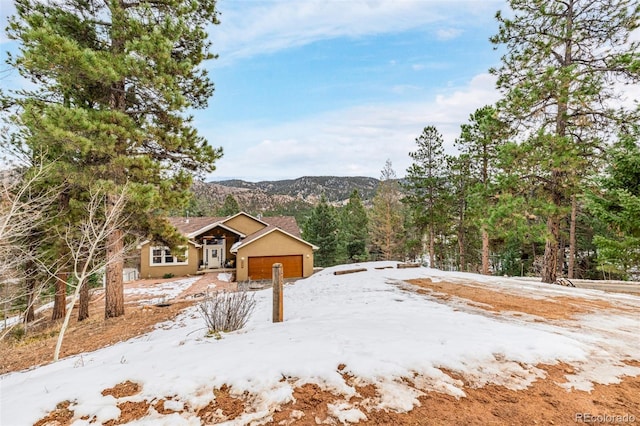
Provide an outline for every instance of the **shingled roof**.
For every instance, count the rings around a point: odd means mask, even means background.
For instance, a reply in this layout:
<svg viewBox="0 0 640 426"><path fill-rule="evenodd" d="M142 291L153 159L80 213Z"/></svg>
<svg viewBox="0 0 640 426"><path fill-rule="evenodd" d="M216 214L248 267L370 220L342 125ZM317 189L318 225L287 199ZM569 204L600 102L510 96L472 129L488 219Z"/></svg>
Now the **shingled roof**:
<svg viewBox="0 0 640 426"><path fill-rule="evenodd" d="M264 222L277 228L279 228L292 235L298 238L301 238L301 233L296 220L294 216L276 216L272 217L263 217L260 219Z"/></svg>
<svg viewBox="0 0 640 426"><path fill-rule="evenodd" d="M192 235L200 230L216 223L222 224L231 217L169 217L168 220L178 231L185 235ZM271 217L262 217L256 219L266 224L280 229L298 238L301 238L301 233L296 220L294 216L275 216Z"/></svg>
<svg viewBox="0 0 640 426"><path fill-rule="evenodd" d="M227 217L169 217L168 219L171 224L180 232L185 235L191 234L213 223L224 221Z"/></svg>

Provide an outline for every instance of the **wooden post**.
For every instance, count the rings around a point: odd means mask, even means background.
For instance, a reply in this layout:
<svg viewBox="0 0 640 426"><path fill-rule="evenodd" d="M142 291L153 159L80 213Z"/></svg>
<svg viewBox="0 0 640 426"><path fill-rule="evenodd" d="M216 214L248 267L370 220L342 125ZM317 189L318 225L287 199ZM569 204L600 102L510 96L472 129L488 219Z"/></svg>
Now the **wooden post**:
<svg viewBox="0 0 640 426"><path fill-rule="evenodd" d="M283 266L281 263L276 263L272 265L273 287L273 322L283 322Z"/></svg>

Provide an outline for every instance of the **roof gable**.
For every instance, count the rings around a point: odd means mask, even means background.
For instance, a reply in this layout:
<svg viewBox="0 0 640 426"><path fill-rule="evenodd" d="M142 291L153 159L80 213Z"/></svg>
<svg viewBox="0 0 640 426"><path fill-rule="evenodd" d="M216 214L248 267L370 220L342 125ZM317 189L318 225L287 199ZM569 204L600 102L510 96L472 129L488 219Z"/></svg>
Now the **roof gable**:
<svg viewBox="0 0 640 426"><path fill-rule="evenodd" d="M243 216L251 219L266 226L267 225L269 225L263 221L259 218L253 216L243 211L240 211L240 212L226 218L222 220L225 221L223 222L230 221L240 216Z"/></svg>
<svg viewBox="0 0 640 426"><path fill-rule="evenodd" d="M255 233L248 236L243 240L235 244L231 249L231 253L236 253L239 249L267 236L268 235L275 232L278 232L298 241L309 246L314 250L320 248L282 229L272 225L268 225L267 227Z"/></svg>

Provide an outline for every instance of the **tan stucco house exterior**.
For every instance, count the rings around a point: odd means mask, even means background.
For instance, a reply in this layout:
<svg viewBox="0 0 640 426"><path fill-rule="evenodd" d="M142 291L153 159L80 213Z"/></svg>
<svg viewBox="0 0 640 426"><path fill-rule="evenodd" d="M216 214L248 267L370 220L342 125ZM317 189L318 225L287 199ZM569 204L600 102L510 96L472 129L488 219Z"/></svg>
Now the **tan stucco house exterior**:
<svg viewBox="0 0 640 426"><path fill-rule="evenodd" d="M285 216L257 218L243 212L229 217L174 217L168 218L172 225L189 240L183 253L171 253L167 247L147 241L140 245L140 278L160 278L168 274L175 276L184 276L218 270L235 271L236 281L272 279L272 264L277 263L283 264L285 278L309 277L313 272L313 254L319 248L301 238L300 230L294 217Z"/></svg>

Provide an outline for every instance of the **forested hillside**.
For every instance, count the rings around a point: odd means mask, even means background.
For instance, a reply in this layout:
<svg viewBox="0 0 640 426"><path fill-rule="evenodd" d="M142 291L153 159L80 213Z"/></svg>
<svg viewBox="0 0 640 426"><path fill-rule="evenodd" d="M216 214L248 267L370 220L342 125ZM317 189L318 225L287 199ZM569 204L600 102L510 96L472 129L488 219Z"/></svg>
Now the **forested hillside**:
<svg viewBox="0 0 640 426"><path fill-rule="evenodd" d="M295 216L300 224L304 222L313 208L320 200L323 195L329 203L336 206L344 205L353 191L357 189L365 204L370 204L379 182L377 179L368 177L355 177L321 176L319 177L302 177L296 179L273 181L250 182L239 180L234 180L207 182L197 181L192 185L193 196L188 208L176 214L188 214L196 216L218 215L223 213L223 207L228 196L232 196L240 209L252 214L273 215L290 215Z"/></svg>
<svg viewBox="0 0 640 426"><path fill-rule="evenodd" d="M349 177L327 176L306 176L301 178L275 181L248 182L240 180L231 180L215 182L217 184L233 188L244 188L256 191L260 191L272 195L285 195L315 203L324 195L329 202L339 202L347 200L354 189L357 189L364 199L372 199L379 182L377 179L369 177Z"/></svg>

